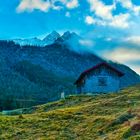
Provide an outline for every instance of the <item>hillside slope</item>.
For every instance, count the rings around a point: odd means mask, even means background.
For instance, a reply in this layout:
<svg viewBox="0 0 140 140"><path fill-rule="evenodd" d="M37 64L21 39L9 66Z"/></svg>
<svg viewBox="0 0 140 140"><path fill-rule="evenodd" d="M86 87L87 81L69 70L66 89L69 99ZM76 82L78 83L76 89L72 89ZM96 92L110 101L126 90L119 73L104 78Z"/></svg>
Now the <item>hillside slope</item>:
<svg viewBox="0 0 140 140"><path fill-rule="evenodd" d="M70 139L79 140L94 140L92 139L101 140L120 140L129 139L133 140L140 139L140 112L139 114L140 108L140 85L136 85L138 86L128 88L123 90L119 93L103 95L93 96L79 95L81 96L70 96L65 99L67 100L61 100L56 102L34 107L27 109L23 109L23 113L31 113L18 116L0 116L0 139L8 139L13 140L18 139L22 140L23 139L34 140L32 139L49 140L72 140Z"/></svg>
<svg viewBox="0 0 140 140"><path fill-rule="evenodd" d="M60 94L63 90L68 94L74 91L75 88L73 84L81 70L81 68L84 69L95 63L100 62L100 60L97 56L93 55L84 55L78 54L69 50L65 47L60 45L56 45L56 44L42 48L35 46L24 46L24 47L17 45L12 42L0 41L0 79L1 77L0 86L0 110L6 110L31 106L44 103L44 102L52 101L56 100L60 98ZM77 76L75 76L76 74L77 72Z"/></svg>
<svg viewBox="0 0 140 140"><path fill-rule="evenodd" d="M52 101L56 100L60 98L60 93L64 91L66 94L75 93L75 87L73 84L80 74L80 73L89 68L105 60L91 53L82 53L80 54L74 51L70 50L68 46L63 44L63 45L56 43L45 47L29 46L24 46L16 45L15 43L11 42L4 41L0 41L0 79L1 77L0 86L0 110L6 110L18 108L29 107L35 105L41 104L45 102ZM119 64L114 62L110 62L113 66L119 69L125 73L125 76L121 80L121 88L125 87L139 83L140 83L140 76L128 67L122 64Z"/></svg>

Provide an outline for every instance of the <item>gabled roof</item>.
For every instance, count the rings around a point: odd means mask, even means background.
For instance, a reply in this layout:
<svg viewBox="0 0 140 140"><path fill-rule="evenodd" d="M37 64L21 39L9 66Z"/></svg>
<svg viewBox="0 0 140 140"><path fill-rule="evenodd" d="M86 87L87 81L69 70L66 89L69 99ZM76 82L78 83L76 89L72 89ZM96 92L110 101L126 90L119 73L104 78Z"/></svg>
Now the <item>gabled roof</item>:
<svg viewBox="0 0 140 140"><path fill-rule="evenodd" d="M125 74L123 73L117 69L113 67L107 63L105 62L101 62L103 63L100 63L96 65L89 69L88 69L81 73L81 74L74 84L78 84L86 75L96 69L97 69L102 66L106 66L107 67L118 74L119 77L123 76Z"/></svg>

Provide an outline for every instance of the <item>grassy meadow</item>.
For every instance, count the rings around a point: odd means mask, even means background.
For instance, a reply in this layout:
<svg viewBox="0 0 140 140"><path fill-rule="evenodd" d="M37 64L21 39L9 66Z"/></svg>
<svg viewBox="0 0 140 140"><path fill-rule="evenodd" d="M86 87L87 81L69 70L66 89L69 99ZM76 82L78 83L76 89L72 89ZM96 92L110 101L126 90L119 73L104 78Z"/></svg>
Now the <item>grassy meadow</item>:
<svg viewBox="0 0 140 140"><path fill-rule="evenodd" d="M90 96L88 95L70 96L63 100L29 108L22 109L14 111L21 112L17 115L4 115L0 114L0 139L3 140L94 140L130 140L140 140L140 84L123 90L118 93L114 93L98 95Z"/></svg>

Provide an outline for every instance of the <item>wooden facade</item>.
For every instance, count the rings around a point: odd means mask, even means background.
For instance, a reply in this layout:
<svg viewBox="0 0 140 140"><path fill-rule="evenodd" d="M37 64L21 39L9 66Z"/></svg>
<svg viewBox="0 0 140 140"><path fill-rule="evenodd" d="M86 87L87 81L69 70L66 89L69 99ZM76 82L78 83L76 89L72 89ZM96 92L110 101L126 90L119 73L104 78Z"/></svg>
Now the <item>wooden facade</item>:
<svg viewBox="0 0 140 140"><path fill-rule="evenodd" d="M92 68L85 71L81 74L75 83L75 84L77 88L77 93L101 93L116 92L120 90L120 79L124 74L120 71L118 70L106 63L101 63L93 67Z"/></svg>

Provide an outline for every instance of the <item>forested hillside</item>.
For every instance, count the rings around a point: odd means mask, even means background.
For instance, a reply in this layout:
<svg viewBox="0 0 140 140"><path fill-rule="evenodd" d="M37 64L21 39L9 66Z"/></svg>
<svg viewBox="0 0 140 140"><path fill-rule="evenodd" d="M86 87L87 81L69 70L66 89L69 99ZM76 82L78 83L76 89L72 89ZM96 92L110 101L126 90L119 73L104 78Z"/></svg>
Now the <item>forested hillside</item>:
<svg viewBox="0 0 140 140"><path fill-rule="evenodd" d="M57 43L52 44L45 47L31 46L24 46L16 45L14 42L0 41L0 100L0 110L6 110L31 106L44 103L55 100L60 99L60 93L64 91L67 95L75 92L75 88L73 84L81 72L105 60L104 60L92 53L78 53L72 50L67 46L63 44ZM115 67L116 67L125 73L125 75L122 79L122 88L127 86L136 84L140 82L140 78L138 74L137 74L128 67L124 65L112 62L108 62Z"/></svg>

